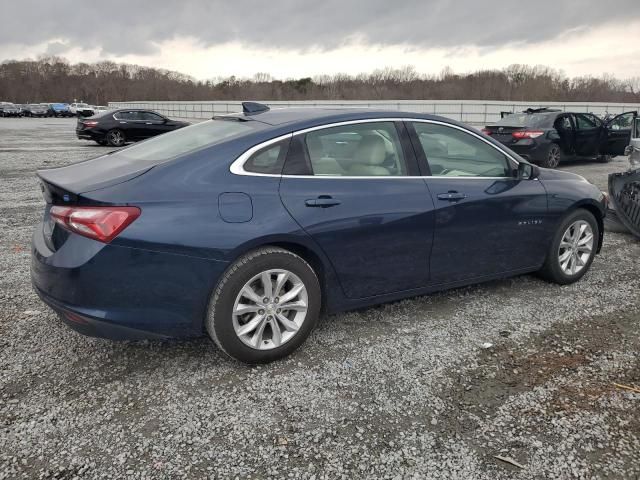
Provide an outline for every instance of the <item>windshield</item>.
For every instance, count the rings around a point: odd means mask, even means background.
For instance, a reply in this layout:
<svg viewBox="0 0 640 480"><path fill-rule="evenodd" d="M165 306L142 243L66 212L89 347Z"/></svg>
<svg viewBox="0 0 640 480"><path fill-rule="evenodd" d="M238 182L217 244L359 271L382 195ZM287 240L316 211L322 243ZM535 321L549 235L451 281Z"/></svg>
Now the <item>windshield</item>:
<svg viewBox="0 0 640 480"><path fill-rule="evenodd" d="M557 114L544 113L534 114L519 113L508 115L495 124L497 126L524 127L528 127L543 128L552 126Z"/></svg>
<svg viewBox="0 0 640 480"><path fill-rule="evenodd" d="M225 140L242 134L251 132L255 127L254 122L247 122L216 120L209 120L152 138L144 142L119 151L110 156L115 160L125 160L156 165L183 154L220 143Z"/></svg>
<svg viewBox="0 0 640 480"><path fill-rule="evenodd" d="M89 105L85 103L77 103L76 106L79 107L88 107Z"/></svg>

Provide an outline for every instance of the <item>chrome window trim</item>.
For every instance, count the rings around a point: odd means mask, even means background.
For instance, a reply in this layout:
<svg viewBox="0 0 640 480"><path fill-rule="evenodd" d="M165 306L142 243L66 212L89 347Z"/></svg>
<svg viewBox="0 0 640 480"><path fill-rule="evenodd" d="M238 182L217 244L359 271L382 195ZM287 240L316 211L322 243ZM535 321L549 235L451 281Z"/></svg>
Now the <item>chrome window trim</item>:
<svg viewBox="0 0 640 480"><path fill-rule="evenodd" d="M239 156L230 166L230 172L236 175L270 177L285 177L281 174L268 174L244 171L244 165L254 153L264 148L284 140L293 138L293 133L289 133L284 135L274 138L258 144L252 147Z"/></svg>
<svg viewBox="0 0 640 480"><path fill-rule="evenodd" d="M329 175L288 175L255 173L244 170L244 163L256 152L270 145L294 136L301 135L314 131L341 126L365 123L398 122L399 121L437 124L456 129L473 136L495 149L516 164L516 169L520 162L507 152L485 139L480 135L466 128L436 120L413 118L389 117L387 118L378 118L354 120L326 124L295 131L260 143L250 148L238 157L230 166L230 172L236 175L249 176L314 179L343 179L352 180L363 179L368 180L377 179L381 180L390 179L447 179L488 180L507 179L512 177L489 177L467 176L436 176L432 175L412 176L351 176Z"/></svg>

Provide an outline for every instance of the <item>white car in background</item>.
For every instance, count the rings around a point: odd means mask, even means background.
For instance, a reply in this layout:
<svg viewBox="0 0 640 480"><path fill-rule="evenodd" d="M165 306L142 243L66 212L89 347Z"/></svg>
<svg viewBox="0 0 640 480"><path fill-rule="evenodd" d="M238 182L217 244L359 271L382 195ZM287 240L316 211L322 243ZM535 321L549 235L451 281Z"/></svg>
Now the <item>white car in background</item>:
<svg viewBox="0 0 640 480"><path fill-rule="evenodd" d="M73 103L69 105L69 109L71 113L77 116L82 116L86 117L94 115L94 108L89 105L85 103Z"/></svg>
<svg viewBox="0 0 640 480"><path fill-rule="evenodd" d="M95 114L107 111L109 110L109 107L100 105L96 105L92 106L94 113Z"/></svg>

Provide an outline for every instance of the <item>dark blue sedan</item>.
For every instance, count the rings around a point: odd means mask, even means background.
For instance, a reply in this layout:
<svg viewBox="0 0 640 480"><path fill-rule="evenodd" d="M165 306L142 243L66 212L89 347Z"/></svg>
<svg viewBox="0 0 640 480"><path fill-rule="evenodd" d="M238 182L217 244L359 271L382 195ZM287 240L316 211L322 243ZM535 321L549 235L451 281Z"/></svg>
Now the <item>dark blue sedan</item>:
<svg viewBox="0 0 640 480"><path fill-rule="evenodd" d="M31 274L36 291L68 325L85 334L116 339L160 338L208 334L227 355L247 363L267 362L288 355L304 342L322 312L337 312L484 281L533 272L561 285L575 282L585 274L602 245L606 196L579 175L535 167L501 144L471 128L448 119L428 115L359 109L273 109L246 103L244 112L203 122L88 161L38 172L46 202L44 218L34 233Z"/></svg>

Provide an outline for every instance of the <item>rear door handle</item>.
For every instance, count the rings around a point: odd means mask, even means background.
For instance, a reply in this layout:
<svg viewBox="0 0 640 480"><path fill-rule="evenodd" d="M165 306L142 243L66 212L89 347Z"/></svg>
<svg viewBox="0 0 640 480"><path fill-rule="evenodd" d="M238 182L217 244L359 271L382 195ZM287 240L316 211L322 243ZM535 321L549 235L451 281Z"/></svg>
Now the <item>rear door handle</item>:
<svg viewBox="0 0 640 480"><path fill-rule="evenodd" d="M438 194L437 197L440 200L452 201L456 201L464 199L467 197L466 194L457 192L455 191L448 191L450 192Z"/></svg>
<svg viewBox="0 0 640 480"><path fill-rule="evenodd" d="M315 199L309 199L305 201L305 205L308 207L326 208L342 204L339 200L329 197L322 196Z"/></svg>

